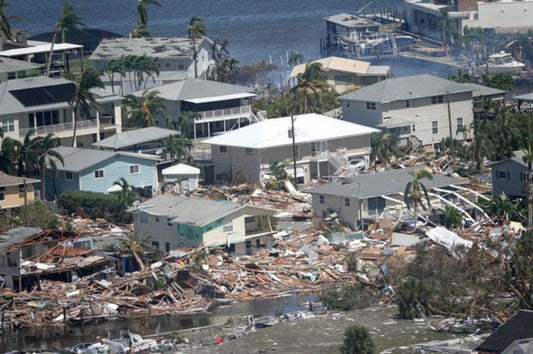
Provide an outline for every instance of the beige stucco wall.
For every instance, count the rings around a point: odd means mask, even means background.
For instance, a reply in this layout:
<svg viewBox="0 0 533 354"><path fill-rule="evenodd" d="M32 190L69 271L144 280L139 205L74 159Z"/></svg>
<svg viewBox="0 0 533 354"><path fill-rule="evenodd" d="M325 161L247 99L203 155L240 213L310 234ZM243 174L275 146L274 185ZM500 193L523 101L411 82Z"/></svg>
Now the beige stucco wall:
<svg viewBox="0 0 533 354"><path fill-rule="evenodd" d="M5 187L5 200L0 201L0 206L2 209L6 209L23 206L24 204L24 194L19 194L19 185L9 186ZM28 204L34 200L34 188L33 184L26 184L26 196Z"/></svg>

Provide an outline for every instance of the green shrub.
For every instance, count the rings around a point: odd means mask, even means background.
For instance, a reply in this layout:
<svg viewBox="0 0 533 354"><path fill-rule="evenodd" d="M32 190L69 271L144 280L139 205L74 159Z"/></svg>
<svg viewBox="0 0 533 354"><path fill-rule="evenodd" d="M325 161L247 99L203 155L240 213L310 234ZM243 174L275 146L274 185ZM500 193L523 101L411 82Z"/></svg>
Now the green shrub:
<svg viewBox="0 0 533 354"><path fill-rule="evenodd" d="M31 227L36 227L56 229L59 228L60 224L56 214L51 211L40 201L31 201L26 207L21 207L14 210L11 214L4 214L0 216L0 225L24 226Z"/></svg>
<svg viewBox="0 0 533 354"><path fill-rule="evenodd" d="M408 278L401 286L396 295L397 303L401 317L405 319L412 319L420 316L422 311L426 308L430 293L426 287L421 281L414 278Z"/></svg>
<svg viewBox="0 0 533 354"><path fill-rule="evenodd" d="M361 284L357 284L355 285L349 285L345 286L340 289L335 289L324 291L320 296L320 301L330 310L334 310L347 311L355 309L362 309L371 306L377 301L374 293L363 285Z"/></svg>
<svg viewBox="0 0 533 354"><path fill-rule="evenodd" d="M343 344L340 351L344 354L371 354L375 352L375 344L369 332L366 327L360 326L355 325L350 327L345 330L345 335Z"/></svg>
<svg viewBox="0 0 533 354"><path fill-rule="evenodd" d="M99 218L103 218L109 221L116 222L131 222L132 218L131 214L126 212L126 208L120 200L117 194L107 194L85 191L68 191L59 195L57 199L58 206L70 214L75 212L79 208L88 214L92 219Z"/></svg>

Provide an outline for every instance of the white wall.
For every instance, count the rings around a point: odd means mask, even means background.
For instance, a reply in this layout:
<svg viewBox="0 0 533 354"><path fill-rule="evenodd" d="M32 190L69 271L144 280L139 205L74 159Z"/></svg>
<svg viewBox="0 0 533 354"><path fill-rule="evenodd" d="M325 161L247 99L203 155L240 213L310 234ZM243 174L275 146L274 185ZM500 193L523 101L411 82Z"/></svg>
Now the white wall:
<svg viewBox="0 0 533 354"><path fill-rule="evenodd" d="M478 11L479 25L483 28L512 27L533 26L533 1L517 1L509 2L495 2L491 3L487 2L482 2L478 3Z"/></svg>

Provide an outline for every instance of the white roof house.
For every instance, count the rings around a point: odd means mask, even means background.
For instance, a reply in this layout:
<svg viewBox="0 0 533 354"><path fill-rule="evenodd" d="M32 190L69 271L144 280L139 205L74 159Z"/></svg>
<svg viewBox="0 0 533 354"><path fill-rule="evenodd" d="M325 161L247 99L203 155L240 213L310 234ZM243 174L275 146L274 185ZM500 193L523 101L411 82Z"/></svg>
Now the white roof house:
<svg viewBox="0 0 533 354"><path fill-rule="evenodd" d="M198 186L198 182L200 173L200 169L198 168L181 163L168 167L162 170L162 174L165 181L180 181L181 190L186 190L188 191L196 189Z"/></svg>
<svg viewBox="0 0 533 354"><path fill-rule="evenodd" d="M380 130L312 113L294 116L294 137L296 149L296 158L299 169L304 182L319 176L331 175L340 170L353 168L350 163L356 157L365 160L369 153L370 147L370 135ZM239 169L247 176L249 182L261 180L268 171L268 167L271 162L279 162L289 159L293 160L293 146L291 117L283 117L263 121L205 140L204 143L211 145L216 180L231 180ZM287 171L292 174L292 168Z"/></svg>

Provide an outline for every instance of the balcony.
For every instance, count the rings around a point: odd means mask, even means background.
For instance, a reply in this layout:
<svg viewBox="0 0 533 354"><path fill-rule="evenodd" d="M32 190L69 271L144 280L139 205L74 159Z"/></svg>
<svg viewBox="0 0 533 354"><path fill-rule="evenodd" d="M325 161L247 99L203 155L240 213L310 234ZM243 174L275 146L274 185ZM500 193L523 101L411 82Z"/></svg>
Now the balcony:
<svg viewBox="0 0 533 354"><path fill-rule="evenodd" d="M52 132L54 135L58 135L58 133L71 132L73 131L73 123L71 122L57 124L40 126L36 128L23 128L19 129L19 136L25 136L30 130L35 129L37 136L44 136ZM90 129L96 129L97 125L96 119L90 119L88 120L81 120L77 122L77 130ZM100 127L106 127L114 125L114 120L113 116L100 116Z"/></svg>
<svg viewBox="0 0 533 354"><path fill-rule="evenodd" d="M203 121L205 122L221 120L241 118L247 117L251 115L251 108L250 104L245 106L237 107L225 109L206 111L198 112L199 117L196 122Z"/></svg>

